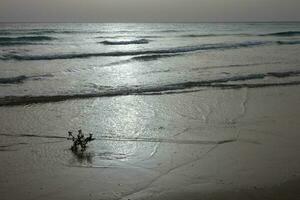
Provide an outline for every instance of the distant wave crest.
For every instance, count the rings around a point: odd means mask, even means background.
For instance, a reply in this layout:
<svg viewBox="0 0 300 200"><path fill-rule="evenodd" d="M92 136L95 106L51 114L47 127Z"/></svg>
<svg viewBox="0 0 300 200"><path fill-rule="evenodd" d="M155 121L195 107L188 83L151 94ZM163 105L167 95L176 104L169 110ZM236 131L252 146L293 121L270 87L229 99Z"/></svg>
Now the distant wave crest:
<svg viewBox="0 0 300 200"><path fill-rule="evenodd" d="M141 39L137 40L131 40L125 41L127 40L123 41L111 41L107 40L100 42L101 44L108 45L123 45L138 44L145 44L149 43L149 40L145 39Z"/></svg>
<svg viewBox="0 0 300 200"><path fill-rule="evenodd" d="M47 36L23 36L21 37L0 37L0 42L8 42L25 41L45 41L54 40L55 38Z"/></svg>
<svg viewBox="0 0 300 200"><path fill-rule="evenodd" d="M46 36L23 36L21 37L0 37L0 46L20 45L28 45L39 44L35 42L51 41L57 38Z"/></svg>
<svg viewBox="0 0 300 200"><path fill-rule="evenodd" d="M283 37L298 36L300 35L300 31L286 31L284 32L275 32L263 34L239 33L229 33L211 34L204 34L206 33L200 34L189 34L181 35L180 37L194 38L201 37L212 37L229 36L279 36Z"/></svg>
<svg viewBox="0 0 300 200"><path fill-rule="evenodd" d="M298 40L294 40L296 41L278 41L276 42L280 45L296 45L300 44L300 41Z"/></svg>
<svg viewBox="0 0 300 200"><path fill-rule="evenodd" d="M0 30L0 35L8 36L9 35L38 35L55 34L70 34L87 33L98 33L96 32L91 32L79 30L55 29L9 29L5 30Z"/></svg>
<svg viewBox="0 0 300 200"><path fill-rule="evenodd" d="M261 34L260 36L281 36L285 37L294 36L298 36L300 35L300 31L286 31L284 32L277 32L265 34Z"/></svg>
<svg viewBox="0 0 300 200"><path fill-rule="evenodd" d="M42 55L22 55L10 54L2 55L1 60L51 60L66 59L87 58L94 57L109 56L113 57L122 56L137 56L154 55L158 56L170 54L180 54L198 51L205 50L222 50L229 49L244 48L257 46L269 44L271 42L251 41L246 42L238 43L228 43L210 44L206 44L191 46L178 47L174 48L164 49L151 50L129 51L118 51L114 52L96 53L78 53L64 54Z"/></svg>
<svg viewBox="0 0 300 200"><path fill-rule="evenodd" d="M233 33L231 34L227 33L229 34L223 33L224 34L220 33L222 34L189 34L181 35L180 37L194 38L201 37L214 37L229 36L252 36L254 35L243 33Z"/></svg>

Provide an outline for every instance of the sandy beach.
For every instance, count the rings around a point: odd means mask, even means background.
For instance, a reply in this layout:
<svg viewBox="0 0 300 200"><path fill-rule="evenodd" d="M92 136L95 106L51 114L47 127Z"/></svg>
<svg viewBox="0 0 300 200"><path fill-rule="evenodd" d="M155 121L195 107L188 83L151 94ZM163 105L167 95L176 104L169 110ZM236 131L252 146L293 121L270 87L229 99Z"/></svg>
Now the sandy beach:
<svg viewBox="0 0 300 200"><path fill-rule="evenodd" d="M2 200L35 200L69 200L96 199L107 200L162 199L166 200L195 199L244 199L272 199L277 200L300 199L300 149L299 140L300 98L298 86L288 86L247 89L214 89L188 93L157 95L137 95L64 101L52 103L34 104L23 106L0 107L0 161L0 192ZM93 132L95 139L84 153L74 153L70 150L71 142L66 139L69 128L75 131L80 128L86 133Z"/></svg>

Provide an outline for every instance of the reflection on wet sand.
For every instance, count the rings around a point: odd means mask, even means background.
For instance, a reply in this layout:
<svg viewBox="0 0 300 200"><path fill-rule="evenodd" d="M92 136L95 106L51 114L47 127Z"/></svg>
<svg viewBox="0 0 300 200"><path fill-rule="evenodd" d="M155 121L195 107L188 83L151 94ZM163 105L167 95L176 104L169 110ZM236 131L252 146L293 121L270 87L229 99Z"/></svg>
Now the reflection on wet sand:
<svg viewBox="0 0 300 200"><path fill-rule="evenodd" d="M275 199L266 188L295 179L299 174L299 133L299 108L291 106L299 102L299 93L295 92L298 88L294 86L285 88L274 88L214 91L156 96L132 96L95 100L82 100L69 103L37 105L30 107L1 108L7 115L1 121L1 150L17 148L17 151L9 152L1 151L0 156L2 161L0 176L3 182L0 181L4 199L20 199L17 194L8 193L16 187L20 190L19 194L27 194L28 199L38 199L43 194L46 199L68 199L75 194L80 200L83 194L91 193L94 199L177 199L172 196L182 196L186 191L188 199L199 199L209 191L216 193L220 190L228 190L230 197L221 199L235 199L232 192L240 189L239 199L247 199L247 192L255 193L257 188L262 188L256 198L261 200L265 196ZM94 133L96 140L89 144L85 151L70 151L71 144L65 136L66 131L75 124L80 124L83 130ZM21 126L10 126L9 121L18 121ZM42 185L45 191L36 190L32 192L32 188L38 188ZM21 177L26 183L16 182ZM292 188L296 188L299 184L295 182ZM281 193L286 195L286 189ZM57 118L58 112L62 115Z"/></svg>
<svg viewBox="0 0 300 200"><path fill-rule="evenodd" d="M73 156L73 160L72 164L74 161L74 157L76 161L81 164L93 164L93 162L94 154L89 152L84 152L76 150L77 151L72 151Z"/></svg>

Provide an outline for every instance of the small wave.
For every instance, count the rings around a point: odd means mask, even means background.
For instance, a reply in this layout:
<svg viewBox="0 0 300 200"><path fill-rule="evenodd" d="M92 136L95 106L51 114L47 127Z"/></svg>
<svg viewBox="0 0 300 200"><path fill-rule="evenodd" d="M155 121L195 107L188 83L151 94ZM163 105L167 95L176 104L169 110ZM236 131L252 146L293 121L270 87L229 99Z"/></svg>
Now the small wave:
<svg viewBox="0 0 300 200"><path fill-rule="evenodd" d="M296 45L300 44L300 41L278 41L276 42L280 45Z"/></svg>
<svg viewBox="0 0 300 200"><path fill-rule="evenodd" d="M286 31L284 32L279 32L264 34L258 35L261 36L281 36L285 37L294 36L298 36L300 35L300 31Z"/></svg>
<svg viewBox="0 0 300 200"><path fill-rule="evenodd" d="M0 35L2 36L3 35L7 36L5 35L9 35L14 34L10 31L6 30L0 30Z"/></svg>
<svg viewBox="0 0 300 200"><path fill-rule="evenodd" d="M104 35L102 36L98 36L94 38L105 39L114 39L119 38L124 36L108 36Z"/></svg>
<svg viewBox="0 0 300 200"><path fill-rule="evenodd" d="M40 80L45 77L53 77L53 75L51 74L47 74L43 75L38 75L28 76L22 75L13 77L1 78L0 79L0 84L17 84L22 83L27 80L31 79L32 80Z"/></svg>
<svg viewBox="0 0 300 200"><path fill-rule="evenodd" d="M182 55L180 54L153 54L153 55L137 56L132 58L131 60L140 61L149 61L156 60L161 58L165 58L177 56Z"/></svg>
<svg viewBox="0 0 300 200"><path fill-rule="evenodd" d="M74 34L83 33L87 33L83 31L69 30L41 30L37 31L29 32L29 34L36 35L52 34Z"/></svg>
<svg viewBox="0 0 300 200"><path fill-rule="evenodd" d="M47 36L23 36L21 37L0 37L0 42L10 42L27 41L45 41L54 40L55 38Z"/></svg>
<svg viewBox="0 0 300 200"><path fill-rule="evenodd" d="M212 37L221 36L225 36L225 33L224 35L222 34L223 35L219 34L187 34L185 35L181 35L180 37L194 38L203 37Z"/></svg>
<svg viewBox="0 0 300 200"><path fill-rule="evenodd" d="M144 35L142 36L134 36L137 38L143 38L143 39L147 38L151 39L152 38L164 38L164 36L152 35Z"/></svg>
<svg viewBox="0 0 300 200"><path fill-rule="evenodd" d="M300 35L300 31L288 31L284 32L278 32L263 34L259 34L241 33L233 33L215 34L191 34L181 35L180 37L196 38L199 37L213 37L230 36L281 36L285 37L294 36L298 36Z"/></svg>
<svg viewBox="0 0 300 200"><path fill-rule="evenodd" d="M119 61L109 63L101 66L102 67L106 67L125 64L132 62L141 61L145 62L150 61L152 61L163 58L168 58L170 57L181 56L185 54L152 54L150 55L134 56L134 57L127 59Z"/></svg>
<svg viewBox="0 0 300 200"><path fill-rule="evenodd" d="M254 36L250 34L240 33L224 34L226 33L222 34L191 34L181 35L180 37L194 38L203 37L215 37L230 36Z"/></svg>
<svg viewBox="0 0 300 200"><path fill-rule="evenodd" d="M106 45L123 45L138 44L148 44L149 42L149 40L145 39L140 39L138 40L121 41L110 41L106 40L99 43Z"/></svg>
<svg viewBox="0 0 300 200"><path fill-rule="evenodd" d="M114 36L108 35L101 35L94 38L105 39L114 39L123 38L126 36L122 35L112 35ZM152 35L135 35L134 38L145 39L160 38L164 38L164 36ZM129 38L133 38L133 36L128 36Z"/></svg>
<svg viewBox="0 0 300 200"><path fill-rule="evenodd" d="M50 41L55 39L56 38L45 36L24 36L20 37L0 37L0 46L5 46L22 45L33 45L40 44L35 42L37 42Z"/></svg>
<svg viewBox="0 0 300 200"><path fill-rule="evenodd" d="M5 42L0 42L0 46L16 46L31 45L39 45L44 44L46 43L41 43L27 42L7 42L3 43Z"/></svg>
<svg viewBox="0 0 300 200"><path fill-rule="evenodd" d="M97 31L97 33L104 33L106 34L111 33L126 34L135 33L133 34L142 33L146 33L144 32L153 33L173 33L182 32L186 30L176 30L172 29L166 30L147 30L143 29L141 30L117 30L119 31L113 30L101 31Z"/></svg>
<svg viewBox="0 0 300 200"><path fill-rule="evenodd" d="M272 72L266 73L266 76L271 76L279 78L281 78L293 76L298 76L300 73L300 71L288 71L286 72Z"/></svg>
<svg viewBox="0 0 300 200"><path fill-rule="evenodd" d="M166 30L154 31L152 32L156 32L167 33L172 33L183 32L183 30L173 30L169 29L171 30Z"/></svg>
<svg viewBox="0 0 300 200"><path fill-rule="evenodd" d="M292 82L274 83L257 83L249 84L251 83L241 84L215 84L210 87L214 87L224 89L233 89L250 88L257 88L270 87L283 86L287 86L300 85L300 81L292 81Z"/></svg>
<svg viewBox="0 0 300 200"><path fill-rule="evenodd" d="M3 55L0 59L3 60L47 60L70 59L75 59L106 56L114 57L121 56L136 56L151 55L158 54L156 55L176 54L180 54L199 51L208 50L222 50L229 49L246 48L270 44L271 42L249 41L248 42L238 43L228 43L208 44L189 46L180 47L167 49L149 50L135 51L121 51L101 53L95 53L65 54L43 55L23 55L9 54Z"/></svg>
<svg viewBox="0 0 300 200"><path fill-rule="evenodd" d="M52 74L44 74L40 75L35 75L29 76L28 75L29 79L36 80L40 80L44 78L48 78L53 77L55 76Z"/></svg>
<svg viewBox="0 0 300 200"><path fill-rule="evenodd" d="M285 72L272 72L260 74L251 74L211 80L195 81L184 82L164 85L156 86L134 86L130 88L126 87L118 88L110 88L101 90L95 93L70 94L66 94L49 96L7 96L0 99L0 106L27 105L25 104L44 103L64 101L72 99L80 99L100 97L125 96L123 95L155 95L172 91L179 91L179 94L183 90L202 87L207 88L209 87L225 89L253 88L261 87L282 86L296 85L300 85L300 81L280 83L233 83L236 82L259 79L263 79L266 77L282 78L287 77L298 76L300 75L300 71L289 71Z"/></svg>
<svg viewBox="0 0 300 200"><path fill-rule="evenodd" d="M202 67L193 68L192 71L197 71L201 70L201 71L205 70L214 69L231 68L234 68L249 67L261 65L279 64L282 64L282 62L263 62L261 63L256 63L240 64L223 65L216 66L212 66Z"/></svg>
<svg viewBox="0 0 300 200"><path fill-rule="evenodd" d="M21 83L25 80L29 78L28 77L24 75L20 75L22 76L11 77L5 78L0 78L0 84L14 84Z"/></svg>
<svg viewBox="0 0 300 200"><path fill-rule="evenodd" d="M70 34L87 33L98 33L95 31L88 31L72 30L54 29L13 29L9 30L0 30L0 35L38 35L55 34Z"/></svg>

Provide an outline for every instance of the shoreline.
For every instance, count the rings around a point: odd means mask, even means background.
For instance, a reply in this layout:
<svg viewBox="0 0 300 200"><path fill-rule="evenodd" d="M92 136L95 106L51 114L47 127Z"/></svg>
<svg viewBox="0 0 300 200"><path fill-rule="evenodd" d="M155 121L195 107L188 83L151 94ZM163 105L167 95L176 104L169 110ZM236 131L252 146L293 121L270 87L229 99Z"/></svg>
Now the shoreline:
<svg viewBox="0 0 300 200"><path fill-rule="evenodd" d="M97 99L86 99L67 102L40 104L28 106L0 107L1 138L0 191L2 199L77 200L85 199L106 200L146 200L155 199L160 200L237 199L248 200L253 199L292 200L299 198L300 186L299 133L299 107L296 106L300 99L297 85L288 87L232 90L212 90L190 93L153 96L126 96ZM69 149L71 143L65 139L67 132L74 125L80 124L84 133L92 133L97 140L93 141L83 155L74 154ZM110 140L100 140L108 136ZM22 137L9 137L15 135Z"/></svg>

